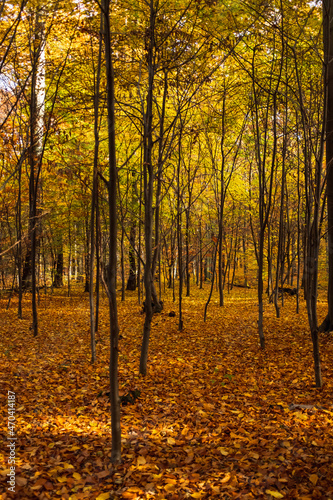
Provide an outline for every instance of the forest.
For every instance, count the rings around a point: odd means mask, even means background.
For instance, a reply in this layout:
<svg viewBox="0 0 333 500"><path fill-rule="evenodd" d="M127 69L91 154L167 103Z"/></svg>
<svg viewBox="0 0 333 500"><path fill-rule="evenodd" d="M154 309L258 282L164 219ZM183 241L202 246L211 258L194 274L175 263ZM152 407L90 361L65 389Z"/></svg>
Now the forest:
<svg viewBox="0 0 333 500"><path fill-rule="evenodd" d="M134 499L138 500L223 499L333 499L333 340L333 0L66 0L0 0L0 307L1 407L0 499Z"/></svg>

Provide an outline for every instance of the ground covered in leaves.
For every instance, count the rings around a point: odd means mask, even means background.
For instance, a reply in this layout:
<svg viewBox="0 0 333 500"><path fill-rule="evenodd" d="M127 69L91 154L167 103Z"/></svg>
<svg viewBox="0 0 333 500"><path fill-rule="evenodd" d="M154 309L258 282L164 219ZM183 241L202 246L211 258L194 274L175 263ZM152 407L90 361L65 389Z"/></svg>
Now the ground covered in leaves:
<svg viewBox="0 0 333 500"><path fill-rule="evenodd" d="M110 469L110 422L108 396L108 314L106 302L103 298L97 348L98 362L93 367L90 363L89 312L88 297L79 290L69 299L62 290L42 297L39 309L40 331L38 338L33 338L30 326L29 295L25 297L24 319L17 320L15 299L7 312L5 300L1 300L0 332L1 392L1 432L3 443L0 467L0 498L33 499L157 499L258 499L262 498L311 499L333 499L333 335L321 336L322 371L325 385L322 390L314 389L312 349L305 308L297 316L295 297L287 298L280 319L276 319L273 306L267 303L265 307L266 350L262 353L258 347L256 294L254 290L234 289L226 298L226 305L221 309L213 300L209 307L207 321L203 323L203 312L207 291L193 290L193 297L184 299L184 329L179 333L177 307L170 298L165 300L163 313L154 316L147 378L139 376L138 370L143 319L134 291L119 307L120 340L120 383L122 396L137 389L141 396L133 403L122 407L123 462L114 469ZM16 392L16 493L8 492L7 390ZM325 302L319 304L320 315L325 316ZM177 316L168 316L174 310Z"/></svg>

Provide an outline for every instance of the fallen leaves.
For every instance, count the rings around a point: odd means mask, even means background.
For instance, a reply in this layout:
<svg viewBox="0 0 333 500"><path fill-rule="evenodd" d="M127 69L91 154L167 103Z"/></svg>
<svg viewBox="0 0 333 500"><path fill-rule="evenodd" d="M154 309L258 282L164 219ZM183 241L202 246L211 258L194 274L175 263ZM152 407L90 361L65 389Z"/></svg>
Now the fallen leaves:
<svg viewBox="0 0 333 500"><path fill-rule="evenodd" d="M1 381L2 386L17 393L17 498L24 500L31 498L71 500L120 498L165 500L225 498L298 498L302 500L333 497L332 476L333 451L332 420L332 345L326 344L322 359L326 384L321 392L312 389L312 354L305 309L294 325L292 311L288 312L289 319L275 320L273 310L266 312L267 351L258 351L255 325L256 307L255 299L236 291L223 310L214 305L209 309L210 319L204 324L201 315L205 297L199 294L195 298L196 307L187 309L184 332L178 333L176 319L168 318L167 299L158 325L153 328L150 349L149 373L145 379L138 375L142 317L137 311L136 296L119 304L120 320L126 331L121 341L120 378L121 396L140 389L140 397L122 408L123 463L110 470L110 422L108 393L108 316L106 301L102 301L97 364L90 366L87 310L79 296L72 297L66 306L64 296L49 298L40 312L40 336L35 340L29 331L29 318L22 320L17 330L12 326L17 323L15 310L4 311L0 321L3 348L1 360L5 375ZM1 460L0 478L5 479L8 464L4 453ZM2 435L5 440L7 429L1 424ZM1 402L4 417L5 399L3 392ZM0 492L5 500L7 494L4 487Z"/></svg>
<svg viewBox="0 0 333 500"><path fill-rule="evenodd" d="M274 498L275 498L279 499L284 498L284 495L281 493L277 491L271 490L266 489L265 491L266 493Z"/></svg>

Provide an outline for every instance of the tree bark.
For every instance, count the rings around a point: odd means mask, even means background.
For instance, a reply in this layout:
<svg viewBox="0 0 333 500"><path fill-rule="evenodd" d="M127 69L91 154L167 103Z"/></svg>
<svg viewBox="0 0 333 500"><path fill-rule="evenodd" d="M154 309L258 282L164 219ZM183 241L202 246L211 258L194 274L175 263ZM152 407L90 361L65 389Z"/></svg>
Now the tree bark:
<svg viewBox="0 0 333 500"><path fill-rule="evenodd" d="M129 275L126 288L127 290L132 291L136 290L136 264L135 253L136 231L136 223L134 220L131 225L129 239L129 267L130 267L129 271Z"/></svg>
<svg viewBox="0 0 333 500"><path fill-rule="evenodd" d="M328 262L329 266L328 285L328 312L326 317L320 328L321 331L329 331L333 330L333 59L333 0L323 0L323 34L324 56L327 78L326 84L327 94L327 110L326 133L326 178L327 186L326 190L327 196L328 236Z"/></svg>
<svg viewBox="0 0 333 500"><path fill-rule="evenodd" d="M44 24L41 11L37 11L35 15L35 34L33 52L33 61L30 108L30 143L29 162L30 166L29 187L29 227L30 241L31 245L27 252L24 279L24 285L30 270L31 272L32 306L32 328L35 337L38 333L37 298L36 295L37 291L36 274L36 257L38 241L37 236L39 225L37 209L37 205L40 193L40 176L42 163L43 149L44 120L45 102L45 43Z"/></svg>
<svg viewBox="0 0 333 500"><path fill-rule="evenodd" d="M148 36L147 45L148 87L146 106L146 111L144 114L144 161L143 165L144 183L145 219L145 249L146 259L144 273L145 295L145 308L146 312L144 326L140 360L140 373L145 376L147 372L148 351L153 313L152 302L152 289L153 281L152 268L153 262L152 253L153 247L152 243L153 227L153 199L154 171L152 163L152 155L153 141L152 130L153 108L153 96L155 69L154 53L155 41L155 32L156 11L154 7L154 0L149 1L150 14L149 27L147 31Z"/></svg>
<svg viewBox="0 0 333 500"><path fill-rule="evenodd" d="M117 173L116 156L115 133L115 112L114 89L114 75L111 50L110 23L109 13L110 5L110 0L102 0L102 11L104 24L105 62L106 66L107 86L108 136L109 158L109 180L108 184L109 206L109 274L108 278L109 294L110 336L110 363L109 368L111 415L112 449L111 454L111 463L115 464L121 462L121 438L120 415L119 383L118 380L118 351L119 333L116 292L117 250Z"/></svg>

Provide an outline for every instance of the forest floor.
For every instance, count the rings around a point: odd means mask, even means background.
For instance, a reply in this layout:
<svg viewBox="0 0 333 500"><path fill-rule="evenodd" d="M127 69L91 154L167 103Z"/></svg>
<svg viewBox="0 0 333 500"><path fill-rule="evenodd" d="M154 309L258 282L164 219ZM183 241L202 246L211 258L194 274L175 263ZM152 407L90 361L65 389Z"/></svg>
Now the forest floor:
<svg viewBox="0 0 333 500"><path fill-rule="evenodd" d="M77 291L68 299L65 290L55 291L54 295L41 296L39 336L33 339L28 294L25 299L23 320L17 320L17 299L13 299L10 309L6 311L6 300L0 300L1 432L3 443L0 465L0 498L31 499L135 499L174 500L190 498L201 499L333 499L333 335L322 335L320 340L324 385L322 390L315 389L311 341L304 302L299 315L295 313L296 299L289 296L278 320L273 305L266 303L264 326L267 347L263 353L259 348L257 329L257 307L255 290L233 289L222 309L214 299L209 307L207 321L203 323L203 312L208 290L200 291L193 287L193 297L184 298L184 329L179 333L177 304L166 298L163 313L154 316L149 355L148 375L143 378L138 371L143 322L135 292L130 292L123 303L119 302L120 344L120 386L122 396L135 389L141 392L139 399L121 409L123 453L123 462L110 472L110 415L108 397L109 326L107 304L103 298L97 348L97 362L93 367L90 362L89 304L87 295ZM15 391L16 482L15 495L8 491L9 465L7 391ZM318 306L320 317L325 317L326 305L323 297ZM177 312L175 317L168 316L171 311Z"/></svg>

